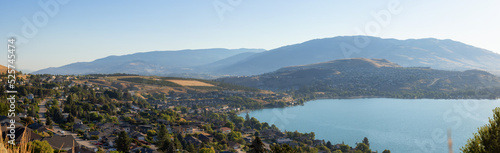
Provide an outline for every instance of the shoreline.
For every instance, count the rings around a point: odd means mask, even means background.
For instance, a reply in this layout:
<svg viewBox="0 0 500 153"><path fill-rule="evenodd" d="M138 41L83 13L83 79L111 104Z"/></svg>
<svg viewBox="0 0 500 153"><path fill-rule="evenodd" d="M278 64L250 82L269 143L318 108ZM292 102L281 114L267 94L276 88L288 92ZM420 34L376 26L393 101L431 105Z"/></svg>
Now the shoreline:
<svg viewBox="0 0 500 153"><path fill-rule="evenodd" d="M378 96L353 96L349 97L338 97L334 98L326 97L318 97L306 101L302 104L288 105L284 107L274 107L264 106L263 108L255 109L247 109L241 110L235 113L238 115L243 113L247 113L252 111L265 109L278 108L295 107L293 106L303 105L308 102L316 100L335 99L335 100L346 99L368 99L373 98L384 99L382 98L389 99L395 99L414 100L428 99L431 100L500 100L497 98L498 99L479 98L449 98L445 99L435 98L394 98Z"/></svg>

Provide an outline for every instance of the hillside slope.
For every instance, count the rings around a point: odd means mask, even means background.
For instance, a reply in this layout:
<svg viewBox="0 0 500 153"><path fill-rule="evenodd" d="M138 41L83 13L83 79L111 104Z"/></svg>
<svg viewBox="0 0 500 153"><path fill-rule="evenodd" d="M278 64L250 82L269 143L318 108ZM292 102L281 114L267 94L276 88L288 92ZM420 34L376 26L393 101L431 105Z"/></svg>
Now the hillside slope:
<svg viewBox="0 0 500 153"><path fill-rule="evenodd" d="M496 64L500 59L500 55L490 51L472 46L459 42L451 40L440 40L431 38L427 39L412 39L404 40L388 39L366 36L345 36L311 40L303 43L286 46L271 50L266 52L262 52L234 64L222 67L216 71L217 73L239 75L251 75L260 74L273 71L283 67L295 65L302 65L330 61L330 60L350 58L375 58L386 59L406 67L413 66L430 67L434 69L451 70L461 70L476 69L487 70L491 72L500 72L500 65ZM355 46L355 40L367 40L370 42L365 46Z"/></svg>
<svg viewBox="0 0 500 153"><path fill-rule="evenodd" d="M35 74L94 74L101 73L105 74L118 73L122 73L146 75L165 75L175 73L193 73L193 67L209 64L229 57L244 53L261 52L265 50L259 49L223 49L218 48L214 49L185 50L177 51L157 51L132 54L120 56L110 56L90 62L78 62L55 68L46 68L32 73Z"/></svg>
<svg viewBox="0 0 500 153"><path fill-rule="evenodd" d="M339 94L355 96L385 96L392 97L403 92L423 94L445 94L456 93L457 95L470 96L477 93L467 93L457 94L460 92L479 92L485 90L495 90L500 87L500 78L481 70L454 71L436 70L425 67L402 67L397 64L381 59L375 59L355 58L353 59L343 59L308 65L288 67L282 68L276 71L260 75L244 77L231 77L218 79L219 81L263 89L278 91L295 91L304 93L319 92L326 92L332 94ZM479 96L483 98L490 98L488 93Z"/></svg>

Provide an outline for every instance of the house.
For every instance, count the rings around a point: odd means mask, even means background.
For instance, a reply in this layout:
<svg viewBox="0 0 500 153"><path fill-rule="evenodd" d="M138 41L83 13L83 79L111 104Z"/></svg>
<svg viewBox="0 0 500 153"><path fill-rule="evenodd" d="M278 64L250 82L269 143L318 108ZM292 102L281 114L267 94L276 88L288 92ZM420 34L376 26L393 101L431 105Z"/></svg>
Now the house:
<svg viewBox="0 0 500 153"><path fill-rule="evenodd" d="M75 118L74 121L75 124L83 124L83 121L77 118Z"/></svg>
<svg viewBox="0 0 500 153"><path fill-rule="evenodd" d="M94 153L94 151L87 149L86 149L83 147L76 147L75 145L74 149L71 149L66 152L70 153L74 153L72 152L77 153Z"/></svg>
<svg viewBox="0 0 500 153"><path fill-rule="evenodd" d="M246 137L242 139L244 140L248 143L252 143L252 137Z"/></svg>
<svg viewBox="0 0 500 153"><path fill-rule="evenodd" d="M18 113L17 117L18 116L22 118L26 118L27 116L27 114L25 113Z"/></svg>
<svg viewBox="0 0 500 153"><path fill-rule="evenodd" d="M27 98L31 100L34 99L34 95L30 93L31 94L28 94Z"/></svg>
<svg viewBox="0 0 500 153"><path fill-rule="evenodd" d="M53 129L52 129L48 126L44 126L40 127L36 129L34 129L40 133L43 132L49 132L49 131L53 133L54 133Z"/></svg>
<svg viewBox="0 0 500 153"><path fill-rule="evenodd" d="M56 136L46 137L39 141L46 141L50 144L53 149L68 150L72 149L73 146L77 144L73 136L69 135L54 135Z"/></svg>
<svg viewBox="0 0 500 153"><path fill-rule="evenodd" d="M133 128L134 130L134 126L127 123L122 123L124 124L120 124L120 128L124 131L128 133L130 133Z"/></svg>
<svg viewBox="0 0 500 153"><path fill-rule="evenodd" d="M166 120L162 119L158 119L157 122L160 124L168 124L170 123Z"/></svg>
<svg viewBox="0 0 500 153"><path fill-rule="evenodd" d="M200 146L198 145L202 144L202 141L192 136L188 136L184 138L185 141L196 146Z"/></svg>
<svg viewBox="0 0 500 153"><path fill-rule="evenodd" d="M241 144L234 142L232 142L232 141L228 143L228 147L235 150L239 149L241 146Z"/></svg>
<svg viewBox="0 0 500 153"><path fill-rule="evenodd" d="M21 120L19 116L14 117L10 118L12 117L3 116L0 116L0 124L8 123L16 121L14 122L19 123L21 123Z"/></svg>
<svg viewBox="0 0 500 153"><path fill-rule="evenodd" d="M148 130L152 130L153 128L153 126L151 125L139 125L139 130L143 133L147 133Z"/></svg>
<svg viewBox="0 0 500 153"><path fill-rule="evenodd" d="M206 133L200 133L198 136L199 140L203 141L204 142L209 142L213 141L213 138L210 134Z"/></svg>
<svg viewBox="0 0 500 153"><path fill-rule="evenodd" d="M172 128L175 133L188 134L193 134L199 132L200 132L200 131L199 127L190 125L183 125L181 126L173 126Z"/></svg>
<svg viewBox="0 0 500 153"><path fill-rule="evenodd" d="M31 129L37 129L44 126L43 124L38 123L34 123L27 126L27 127Z"/></svg>
<svg viewBox="0 0 500 153"><path fill-rule="evenodd" d="M313 145L316 146L320 145L325 144L324 140L320 140L316 139L317 140L313 140Z"/></svg>
<svg viewBox="0 0 500 153"><path fill-rule="evenodd" d="M114 147L115 144L114 143L117 137L115 136L110 136L103 139L103 141L104 145L108 147L108 148L113 147Z"/></svg>
<svg viewBox="0 0 500 153"><path fill-rule="evenodd" d="M227 127L223 127L219 129L219 131L225 134L227 134L231 132L231 129Z"/></svg>
<svg viewBox="0 0 500 153"><path fill-rule="evenodd" d="M260 135L262 138L271 139L275 139L280 138L285 136L285 134L278 130L268 129L264 129L266 130L262 130L260 131Z"/></svg>
<svg viewBox="0 0 500 153"><path fill-rule="evenodd" d="M91 129L89 127L83 124L75 124L74 123L73 128L75 131L77 130L88 131Z"/></svg>
<svg viewBox="0 0 500 153"><path fill-rule="evenodd" d="M280 139L276 139L276 142L279 144L288 144L293 141L289 138L278 138Z"/></svg>
<svg viewBox="0 0 500 153"><path fill-rule="evenodd" d="M16 128L14 128L15 132L15 141L17 145L25 135L27 137L29 138L29 141L40 140L43 138L39 135L33 132L33 130L29 128L25 127L21 124L20 123L16 123L14 124ZM1 128L3 140L8 140L7 138L7 134L9 134L7 128L11 124L2 124Z"/></svg>
<svg viewBox="0 0 500 153"><path fill-rule="evenodd" d="M62 113L64 119L67 119L69 115L69 113Z"/></svg>
<svg viewBox="0 0 500 153"><path fill-rule="evenodd" d="M251 135L255 134L256 131L252 129L244 129L241 131L245 134L251 134Z"/></svg>
<svg viewBox="0 0 500 153"><path fill-rule="evenodd" d="M129 152L133 152L148 153L159 153L158 151L148 148L142 147L138 147L133 149Z"/></svg>
<svg viewBox="0 0 500 153"><path fill-rule="evenodd" d="M147 135L137 131L134 131L130 133L129 134L130 137L135 139L144 141L146 136Z"/></svg>

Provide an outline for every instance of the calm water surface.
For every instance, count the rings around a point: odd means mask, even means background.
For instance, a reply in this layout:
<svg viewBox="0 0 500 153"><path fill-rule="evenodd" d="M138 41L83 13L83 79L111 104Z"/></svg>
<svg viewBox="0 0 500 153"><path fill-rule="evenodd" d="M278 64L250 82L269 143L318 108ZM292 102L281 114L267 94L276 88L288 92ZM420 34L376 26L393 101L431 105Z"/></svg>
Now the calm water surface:
<svg viewBox="0 0 500 153"><path fill-rule="evenodd" d="M500 100L444 100L422 99L417 100L375 98L371 99L336 99L316 100L308 102L303 106L299 106L258 110L250 112L249 115L256 118L262 122L266 122L277 125L281 130L305 132L315 132L317 139L329 140L334 144L345 143L355 148L355 142L360 142L364 137L368 137L372 150L382 151L387 148L396 153L447 152L447 130L451 130L454 152L460 152L459 148L461 148L479 127L487 124L488 118L493 116L492 109L500 106Z"/></svg>

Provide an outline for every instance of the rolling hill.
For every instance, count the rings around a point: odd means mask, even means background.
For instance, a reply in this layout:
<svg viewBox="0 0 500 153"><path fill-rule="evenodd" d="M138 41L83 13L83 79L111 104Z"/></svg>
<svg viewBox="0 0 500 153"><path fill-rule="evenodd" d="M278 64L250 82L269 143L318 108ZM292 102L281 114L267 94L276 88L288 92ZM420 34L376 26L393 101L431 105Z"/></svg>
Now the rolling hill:
<svg viewBox="0 0 500 153"><path fill-rule="evenodd" d="M261 75L242 77L230 77L218 79L222 82L276 91L284 91L302 93L314 93L318 92L327 93L331 95L354 96L373 96L392 97L413 95L419 97L434 98L438 97L443 98L453 98L443 96L456 94L454 98L466 98L459 96L476 96L467 98L490 98L492 92L496 92L500 87L500 78L493 75L487 72L479 70L453 71L439 70L432 69L428 67L403 67L384 59L352 58L354 59L343 59L313 64L297 66L285 67L273 72L267 73ZM469 92L484 92L486 93L466 93Z"/></svg>
<svg viewBox="0 0 500 153"><path fill-rule="evenodd" d="M0 65L0 74L7 73L7 69L8 69L6 66Z"/></svg>

